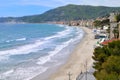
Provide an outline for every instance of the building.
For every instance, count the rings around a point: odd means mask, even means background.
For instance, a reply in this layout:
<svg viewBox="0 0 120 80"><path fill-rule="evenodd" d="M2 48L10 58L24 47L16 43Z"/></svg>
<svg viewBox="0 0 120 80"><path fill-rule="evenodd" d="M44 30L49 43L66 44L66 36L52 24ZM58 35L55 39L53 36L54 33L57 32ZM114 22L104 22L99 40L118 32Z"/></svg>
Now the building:
<svg viewBox="0 0 120 80"><path fill-rule="evenodd" d="M119 24L119 29L118 27L119 31L119 40L120 38L120 21Z"/></svg>
<svg viewBox="0 0 120 80"><path fill-rule="evenodd" d="M113 39L114 37L114 33L113 32L115 27L117 27L117 21L115 16L119 13L110 13L110 18L109 16L110 22L110 39Z"/></svg>

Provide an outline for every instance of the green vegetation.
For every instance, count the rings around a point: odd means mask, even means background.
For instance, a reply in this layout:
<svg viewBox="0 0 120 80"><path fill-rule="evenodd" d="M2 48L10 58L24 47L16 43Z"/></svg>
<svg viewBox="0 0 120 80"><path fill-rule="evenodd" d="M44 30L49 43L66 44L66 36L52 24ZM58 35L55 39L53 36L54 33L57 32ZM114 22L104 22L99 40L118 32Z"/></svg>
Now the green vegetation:
<svg viewBox="0 0 120 80"><path fill-rule="evenodd" d="M109 25L110 23L109 19L104 19L106 20L95 20L94 22L94 26L97 27L102 27L106 25Z"/></svg>
<svg viewBox="0 0 120 80"><path fill-rule="evenodd" d="M110 43L106 46L100 47L95 48L94 53L93 59L95 60L93 68L95 68L96 72L95 70L94 75L95 76L97 80L120 80L120 41L114 41Z"/></svg>
<svg viewBox="0 0 120 80"><path fill-rule="evenodd" d="M114 28L113 32L114 36L116 39L119 38L119 33L118 24L117 27Z"/></svg>
<svg viewBox="0 0 120 80"><path fill-rule="evenodd" d="M64 21L75 20L90 19L94 19L98 17L101 17L108 16L110 12L114 11L118 11L118 12L120 11L120 7L112 7L96 6L92 6L78 5L74 5L70 4L70 5L59 7L48 11L42 14L38 15L27 16L21 17L17 17L10 20L8 19L10 18L0 18L0 22L16 21L17 22L26 22L37 23L41 22L56 21Z"/></svg>
<svg viewBox="0 0 120 80"><path fill-rule="evenodd" d="M120 20L120 15L119 13L116 17L117 22L119 22Z"/></svg>

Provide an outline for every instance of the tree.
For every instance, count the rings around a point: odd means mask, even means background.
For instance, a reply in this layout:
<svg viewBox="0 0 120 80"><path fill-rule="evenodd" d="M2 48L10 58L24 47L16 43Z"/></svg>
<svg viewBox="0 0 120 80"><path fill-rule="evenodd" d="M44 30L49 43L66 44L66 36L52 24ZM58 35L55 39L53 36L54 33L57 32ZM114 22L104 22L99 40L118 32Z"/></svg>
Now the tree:
<svg viewBox="0 0 120 80"><path fill-rule="evenodd" d="M101 27L101 21L97 20L95 20L93 24L94 24L95 27Z"/></svg>
<svg viewBox="0 0 120 80"><path fill-rule="evenodd" d="M115 17L117 21L118 23L120 20L120 14L119 14Z"/></svg>
<svg viewBox="0 0 120 80"><path fill-rule="evenodd" d="M95 28L96 27L100 27L101 28L106 25L109 25L110 23L109 19L105 19L103 20L95 20L94 23Z"/></svg>
<svg viewBox="0 0 120 80"><path fill-rule="evenodd" d="M92 58L95 60L93 68L95 68L94 76L95 76L97 80L119 80L120 78L120 41L118 40L119 41L114 41L105 46L101 47L99 47L95 48L94 53L93 52L94 56Z"/></svg>
<svg viewBox="0 0 120 80"><path fill-rule="evenodd" d="M115 39L116 38L120 37L119 36L119 32L118 27L119 26L115 27L113 31Z"/></svg>

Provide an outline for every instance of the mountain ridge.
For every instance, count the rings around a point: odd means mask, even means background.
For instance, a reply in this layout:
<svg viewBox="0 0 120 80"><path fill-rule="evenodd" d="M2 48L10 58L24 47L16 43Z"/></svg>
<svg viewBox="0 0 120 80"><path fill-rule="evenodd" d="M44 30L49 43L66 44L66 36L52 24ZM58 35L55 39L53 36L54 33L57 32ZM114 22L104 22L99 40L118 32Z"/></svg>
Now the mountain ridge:
<svg viewBox="0 0 120 80"><path fill-rule="evenodd" d="M99 6L83 5L79 5L69 4L69 5L57 7L58 8L52 9L47 11L42 14L33 15L29 16L18 17L14 17L0 18L0 22L11 22L9 21L21 22L36 23L54 21L63 21L78 20L83 20L90 19L94 19L98 17L108 16L110 12L116 11L114 12L120 12L120 7L113 7Z"/></svg>

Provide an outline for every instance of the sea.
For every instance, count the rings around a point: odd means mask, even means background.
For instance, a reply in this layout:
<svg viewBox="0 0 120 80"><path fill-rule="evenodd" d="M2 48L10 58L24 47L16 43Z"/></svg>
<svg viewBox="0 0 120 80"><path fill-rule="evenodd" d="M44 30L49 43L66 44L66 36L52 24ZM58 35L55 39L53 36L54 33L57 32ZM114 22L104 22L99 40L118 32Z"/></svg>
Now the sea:
<svg viewBox="0 0 120 80"><path fill-rule="evenodd" d="M5 24L1 23L0 26L0 80L29 80L38 75L42 75L43 73L47 73L48 70L53 67L57 67L61 65L66 61L68 57L71 53L75 47L81 40L84 36L85 33L84 32L81 28L76 27L72 27L65 25L47 24Z"/></svg>

